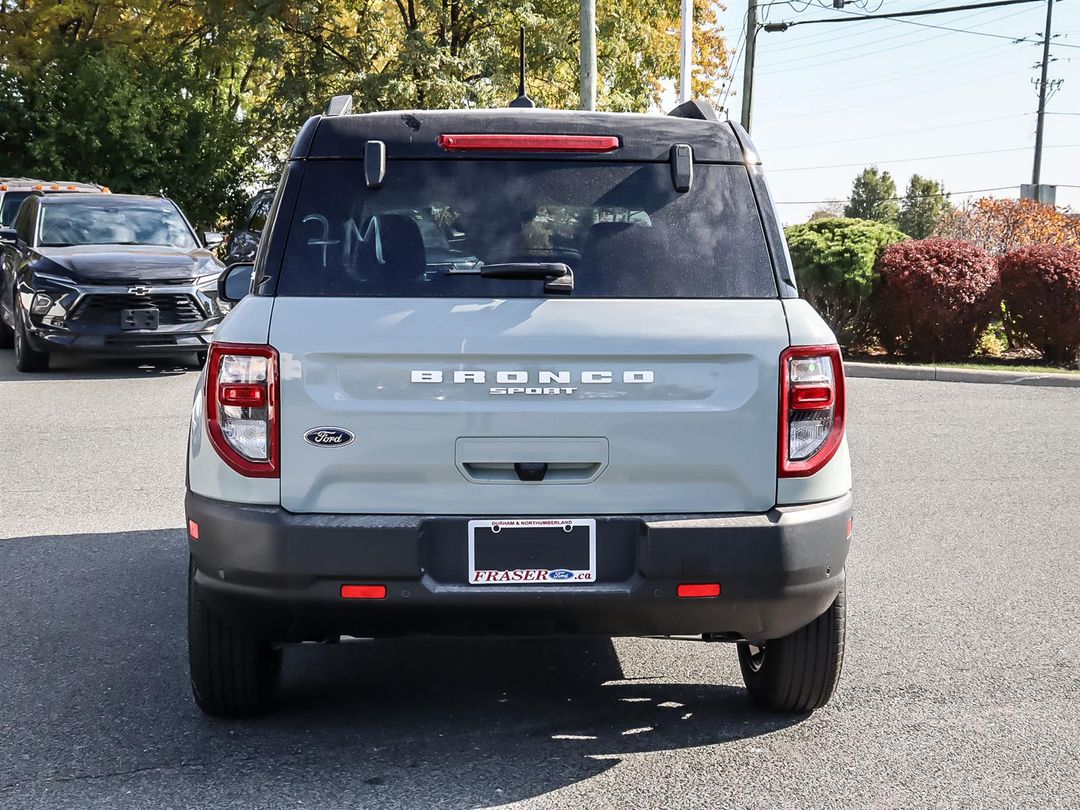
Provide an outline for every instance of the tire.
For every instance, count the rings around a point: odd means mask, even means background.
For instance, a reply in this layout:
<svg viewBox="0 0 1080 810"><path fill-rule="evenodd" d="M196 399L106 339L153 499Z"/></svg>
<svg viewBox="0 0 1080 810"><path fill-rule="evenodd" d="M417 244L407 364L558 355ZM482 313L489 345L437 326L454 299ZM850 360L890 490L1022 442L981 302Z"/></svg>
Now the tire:
<svg viewBox="0 0 1080 810"><path fill-rule="evenodd" d="M842 590L827 611L809 624L785 637L768 641L759 646L743 642L738 643L738 654L744 682L751 696L760 706L774 711L804 713L811 712L825 705L833 694L842 669L845 641L845 597Z"/></svg>
<svg viewBox="0 0 1080 810"><path fill-rule="evenodd" d="M20 317L16 311L14 318L15 323L14 332L15 366L21 372L38 372L47 370L49 366L49 353L35 350L30 346L25 333L25 328Z"/></svg>
<svg viewBox="0 0 1080 810"><path fill-rule="evenodd" d="M237 718L255 715L264 711L271 703L280 677L282 652L243 628L230 624L212 611L201 597L194 576L194 564L189 569L188 629L189 662L192 688L196 704L207 715L224 718Z"/></svg>
<svg viewBox="0 0 1080 810"><path fill-rule="evenodd" d="M208 356L208 352L203 351L194 353L194 368L199 369L205 367Z"/></svg>

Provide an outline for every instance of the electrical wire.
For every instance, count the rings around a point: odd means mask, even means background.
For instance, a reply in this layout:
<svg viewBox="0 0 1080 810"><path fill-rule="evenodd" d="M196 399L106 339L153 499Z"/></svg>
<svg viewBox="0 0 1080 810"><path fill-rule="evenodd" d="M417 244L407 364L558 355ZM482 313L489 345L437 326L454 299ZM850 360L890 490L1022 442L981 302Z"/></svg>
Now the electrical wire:
<svg viewBox="0 0 1080 810"><path fill-rule="evenodd" d="M861 161L849 163L831 164L803 167L794 167L775 169L770 169L770 174L799 171L812 171L839 168L846 168L893 164L945 159L960 158L1017 152L1030 150L1032 146L1022 146L1018 147L970 152L891 159L872 161ZM1065 145L1044 146L1045 149L1080 148L1080 144L1063 144Z"/></svg>
<svg viewBox="0 0 1080 810"><path fill-rule="evenodd" d="M916 195L910 199L924 199L948 197L971 194L1015 189L1016 185L939 193L933 194ZM785 201L777 201L775 205L817 205L849 202L851 197L840 199ZM903 201L909 198L905 195L886 198L881 201Z"/></svg>
<svg viewBox="0 0 1080 810"><path fill-rule="evenodd" d="M898 34L894 33L881 37L867 39L864 32L855 27L855 30L841 29L841 33L829 35L808 36L800 40L798 30L790 35L798 41L792 42L784 41L777 44L773 44L776 38L770 38L768 49L769 54L777 53L784 54L794 50L810 48L815 48L819 50L822 44L830 45L842 40L859 38L860 42L852 47L861 48L909 36L917 32L907 31ZM965 20L981 16L991 11L986 10L963 16L959 20ZM809 56L795 57L803 59L816 57L821 54L810 54ZM932 3L926 6L920 6L916 9L929 8L936 4ZM885 19L885 23L894 22ZM886 31L895 29L882 29Z"/></svg>
<svg viewBox="0 0 1080 810"><path fill-rule="evenodd" d="M1035 112L1026 112L1007 116L1002 116L928 127L874 134L851 138L795 144L777 147L765 148L762 151L768 154L779 151L810 148L820 146L829 146L904 135L915 134L946 129L957 128L987 123L996 123L1001 121L1034 116Z"/></svg>
<svg viewBox="0 0 1080 810"><path fill-rule="evenodd" d="M982 61L1000 56L1000 46L994 44L988 48L974 52L982 55L966 58L971 54L961 54L955 57L942 60L926 70L912 72L903 70L868 76L866 81L861 77L858 84L859 91L866 88L910 79L916 77L938 73L943 68L954 68ZM807 93L799 92L777 95L770 94L768 98L772 102L795 98L803 99L835 94L835 88L828 88Z"/></svg>
<svg viewBox="0 0 1080 810"><path fill-rule="evenodd" d="M729 64L729 68L725 80L726 84L721 102L720 109L726 109L728 100L733 87L735 78L737 73L739 60L746 42L747 27L746 26L746 18L744 15L743 24L737 43L732 60Z"/></svg>
<svg viewBox="0 0 1080 810"><path fill-rule="evenodd" d="M930 90L924 90L908 94L893 96L835 108L817 109L811 112L761 119L763 121L782 121L821 115L827 113L839 112L893 103L897 101L913 98L918 98L958 88L972 85L1020 73L1028 73L1030 68L1025 67L949 85L943 85Z"/></svg>
<svg viewBox="0 0 1080 810"><path fill-rule="evenodd" d="M948 32L919 39L885 48L877 47L880 43L917 36L918 31L909 31L865 43L847 51L844 56L813 62L806 64L775 69L759 71L759 75L773 75L803 70L814 67L847 62L853 58L873 57L896 50L924 44L947 37ZM1024 12L1015 12L985 21L981 25L990 25L1010 18ZM783 65L813 59L820 55L814 55L785 61L779 64ZM851 50L861 50L869 48L866 52L853 54ZM967 15L964 19L986 13L985 11L972 15ZM886 20L886 22L899 22L894 20Z"/></svg>

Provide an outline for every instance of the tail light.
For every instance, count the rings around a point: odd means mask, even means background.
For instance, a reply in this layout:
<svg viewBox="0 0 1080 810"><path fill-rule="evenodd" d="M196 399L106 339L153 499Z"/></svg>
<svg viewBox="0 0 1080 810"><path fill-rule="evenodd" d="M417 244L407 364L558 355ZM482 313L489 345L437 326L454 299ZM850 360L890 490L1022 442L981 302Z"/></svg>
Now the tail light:
<svg viewBox="0 0 1080 810"><path fill-rule="evenodd" d="M279 477L278 382L278 355L274 348L264 345L214 343L211 347L207 364L206 411L208 432L215 450L230 467L243 475L251 477Z"/></svg>
<svg viewBox="0 0 1080 810"><path fill-rule="evenodd" d="M841 353L837 346L788 347L781 356L780 387L779 472L780 477L804 477L817 473L835 454L844 436L846 410L844 376Z"/></svg>

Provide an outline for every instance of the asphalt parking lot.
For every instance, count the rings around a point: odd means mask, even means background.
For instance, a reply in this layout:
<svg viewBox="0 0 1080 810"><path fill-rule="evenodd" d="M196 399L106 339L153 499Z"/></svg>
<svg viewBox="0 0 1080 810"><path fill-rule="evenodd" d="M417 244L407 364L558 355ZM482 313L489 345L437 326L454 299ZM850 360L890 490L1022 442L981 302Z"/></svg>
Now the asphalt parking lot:
<svg viewBox="0 0 1080 810"><path fill-rule="evenodd" d="M195 709L187 684L184 615L186 550L182 526L183 453L194 374L181 363L73 363L41 376L18 375L8 351L0 352L0 699L0 808L195 807L233 808L490 807L518 802L522 807L1075 807L1080 805L1080 435L1080 390L853 379L850 435L856 479L856 539L849 565L849 636L844 675L833 703L808 718L771 716L754 709L744 696L733 647L673 641L416 641L291 649L286 656L282 704L273 716L232 725L205 719Z"/></svg>

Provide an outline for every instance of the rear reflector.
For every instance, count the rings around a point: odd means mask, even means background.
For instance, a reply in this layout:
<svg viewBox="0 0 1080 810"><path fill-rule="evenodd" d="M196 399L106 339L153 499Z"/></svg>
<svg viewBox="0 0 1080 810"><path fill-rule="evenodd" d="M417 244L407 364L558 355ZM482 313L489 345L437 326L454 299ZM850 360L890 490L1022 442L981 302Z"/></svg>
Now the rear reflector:
<svg viewBox="0 0 1080 810"><path fill-rule="evenodd" d="M222 405L256 408L263 408L266 403L266 389L263 385L255 384L222 384L220 388L220 400Z"/></svg>
<svg viewBox="0 0 1080 810"><path fill-rule="evenodd" d="M619 138L614 136L576 135L479 134L444 134L439 136L439 146L448 151L492 151L606 153L619 148Z"/></svg>
<svg viewBox="0 0 1080 810"><path fill-rule="evenodd" d="M679 584L677 588L677 595L681 598L691 598L714 597L720 596L722 586L718 583L700 583L698 584Z"/></svg>
<svg viewBox="0 0 1080 810"><path fill-rule="evenodd" d="M385 599L387 594L387 589L385 585L341 585L341 597L347 599Z"/></svg>
<svg viewBox="0 0 1080 810"><path fill-rule="evenodd" d="M846 524L845 539L850 539L853 534L853 525L852 518L848 517Z"/></svg>
<svg viewBox="0 0 1080 810"><path fill-rule="evenodd" d="M188 524L188 529L189 535L192 540L199 540L199 525L193 520L189 519Z"/></svg>

